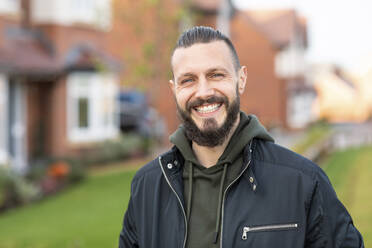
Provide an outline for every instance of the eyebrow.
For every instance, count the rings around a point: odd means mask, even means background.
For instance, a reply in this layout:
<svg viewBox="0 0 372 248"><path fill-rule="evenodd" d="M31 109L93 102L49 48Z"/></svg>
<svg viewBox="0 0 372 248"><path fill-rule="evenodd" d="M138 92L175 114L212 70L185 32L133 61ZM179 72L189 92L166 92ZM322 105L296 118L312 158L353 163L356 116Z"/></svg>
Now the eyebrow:
<svg viewBox="0 0 372 248"><path fill-rule="evenodd" d="M226 73L229 73L227 70L221 67L216 67L218 68L213 68L208 70L207 73L208 74L218 71L222 71Z"/></svg>
<svg viewBox="0 0 372 248"><path fill-rule="evenodd" d="M182 74L178 77L176 78L176 82L183 78L188 77L195 77L195 74L193 73L188 72L183 74Z"/></svg>
<svg viewBox="0 0 372 248"><path fill-rule="evenodd" d="M208 74L218 71L222 71L226 73L230 73L227 70L221 67L215 67L217 68L212 68L207 70L206 73L207 74ZM177 82L180 78L187 77L193 77L197 76L195 74L190 72L187 72L182 74L178 77L177 78Z"/></svg>

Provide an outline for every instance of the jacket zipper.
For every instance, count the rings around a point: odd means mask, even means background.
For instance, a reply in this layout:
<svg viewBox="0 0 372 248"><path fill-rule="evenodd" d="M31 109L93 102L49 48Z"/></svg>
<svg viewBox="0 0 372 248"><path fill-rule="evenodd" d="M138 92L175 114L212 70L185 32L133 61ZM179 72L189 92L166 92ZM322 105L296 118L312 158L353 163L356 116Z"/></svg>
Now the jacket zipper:
<svg viewBox="0 0 372 248"><path fill-rule="evenodd" d="M293 223L289 224L277 224L260 226L252 227L244 227L243 230L242 239L245 240L247 239L247 234L248 232L261 231L273 230L288 229L293 229L298 227L298 224L296 223Z"/></svg>
<svg viewBox="0 0 372 248"><path fill-rule="evenodd" d="M240 178L250 165L251 159L250 159L247 164L246 166L238 176L238 177L233 180L227 187L224 192L222 205L221 222L221 226L220 243L220 248L222 248L222 242L223 232L224 214L224 207L226 195L227 192L230 187L231 186Z"/></svg>
<svg viewBox="0 0 372 248"><path fill-rule="evenodd" d="M186 213L184 208L182 204L182 202L180 198L172 186L163 168L161 160L161 156L159 156L159 164L161 168L163 174L167 182L171 189L174 193L176 196L180 205L184 216L185 226L185 236L183 244L183 248L185 248L187 238L188 226L187 222Z"/></svg>

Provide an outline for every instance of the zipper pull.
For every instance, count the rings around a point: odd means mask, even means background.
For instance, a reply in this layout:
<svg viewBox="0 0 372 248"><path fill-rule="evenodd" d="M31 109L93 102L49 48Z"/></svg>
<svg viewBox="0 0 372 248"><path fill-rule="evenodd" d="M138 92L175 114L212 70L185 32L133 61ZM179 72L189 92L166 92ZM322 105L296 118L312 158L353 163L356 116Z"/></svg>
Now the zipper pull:
<svg viewBox="0 0 372 248"><path fill-rule="evenodd" d="M247 232L249 232L249 227L244 227L243 229L242 240L246 240L247 238Z"/></svg>

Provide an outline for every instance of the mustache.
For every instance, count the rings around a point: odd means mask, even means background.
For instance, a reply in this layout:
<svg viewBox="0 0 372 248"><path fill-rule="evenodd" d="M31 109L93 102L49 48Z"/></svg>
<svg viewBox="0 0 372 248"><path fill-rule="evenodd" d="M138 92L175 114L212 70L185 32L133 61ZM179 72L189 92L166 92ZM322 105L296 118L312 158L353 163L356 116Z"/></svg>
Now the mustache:
<svg viewBox="0 0 372 248"><path fill-rule="evenodd" d="M193 101L188 102L186 105L186 110L190 112L192 108L194 108L196 107L207 103L208 104L218 103L216 104L224 103L228 108L228 101L227 97L212 96L206 99L198 98Z"/></svg>

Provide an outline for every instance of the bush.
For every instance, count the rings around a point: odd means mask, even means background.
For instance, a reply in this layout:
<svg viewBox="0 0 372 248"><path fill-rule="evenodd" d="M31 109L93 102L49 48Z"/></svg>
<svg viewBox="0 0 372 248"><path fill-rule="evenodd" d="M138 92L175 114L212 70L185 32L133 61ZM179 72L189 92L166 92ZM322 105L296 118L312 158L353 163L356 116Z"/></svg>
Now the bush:
<svg viewBox="0 0 372 248"><path fill-rule="evenodd" d="M75 158L63 157L56 157L34 161L31 165L26 177L32 181L36 182L41 180L47 176L52 177L59 180L64 180L70 182L77 182L81 180L85 177L85 169L83 163L80 159Z"/></svg>
<svg viewBox="0 0 372 248"><path fill-rule="evenodd" d="M80 160L75 158L60 158L54 157L56 158L52 158L37 160L32 163L26 176L29 180L34 182L40 185L41 190L44 195L52 194L57 192L69 184L78 182L82 180L86 175L84 167Z"/></svg>
<svg viewBox="0 0 372 248"><path fill-rule="evenodd" d="M26 180L22 176L11 169L4 166L0 166L0 210L3 210L7 208L24 204L34 200L40 198L40 188Z"/></svg>
<svg viewBox="0 0 372 248"><path fill-rule="evenodd" d="M138 135L132 134L125 135L121 135L117 140L109 140L104 142L100 144L95 148L90 151L86 152L80 159L81 163L88 166L93 165L109 163L119 161L130 157L143 155L148 153L151 147L152 143L149 138L144 138Z"/></svg>

